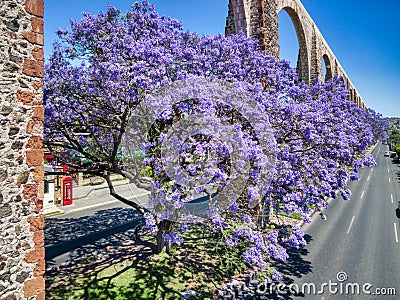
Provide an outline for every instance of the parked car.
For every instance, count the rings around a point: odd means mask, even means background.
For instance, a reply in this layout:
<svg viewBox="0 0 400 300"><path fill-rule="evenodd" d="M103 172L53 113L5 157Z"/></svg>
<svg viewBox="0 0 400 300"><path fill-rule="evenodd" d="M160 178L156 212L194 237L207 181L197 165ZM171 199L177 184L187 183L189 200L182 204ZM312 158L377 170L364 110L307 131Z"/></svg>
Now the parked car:
<svg viewBox="0 0 400 300"><path fill-rule="evenodd" d="M391 158L395 158L396 156L396 152L390 152L389 158L390 157Z"/></svg>
<svg viewBox="0 0 400 300"><path fill-rule="evenodd" d="M384 154L385 157L389 157L390 155L390 151L385 151Z"/></svg>

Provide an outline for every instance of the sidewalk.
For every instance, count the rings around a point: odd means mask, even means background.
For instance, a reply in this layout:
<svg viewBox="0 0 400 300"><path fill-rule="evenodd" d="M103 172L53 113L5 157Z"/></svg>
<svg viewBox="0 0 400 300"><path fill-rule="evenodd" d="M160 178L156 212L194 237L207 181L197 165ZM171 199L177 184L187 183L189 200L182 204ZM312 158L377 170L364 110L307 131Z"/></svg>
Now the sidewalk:
<svg viewBox="0 0 400 300"><path fill-rule="evenodd" d="M44 211L45 215L51 215L58 214L71 213L91 208L99 207L111 204L121 202L109 194L108 185L105 183L97 185L93 186L79 186L74 184L72 193L73 199L72 205L62 206L58 206L54 209L49 211ZM129 199L136 195L136 196L141 195L145 196L150 192L134 188L135 193L131 193L132 186L129 187L128 180L121 180L113 183L116 191L120 194Z"/></svg>
<svg viewBox="0 0 400 300"><path fill-rule="evenodd" d="M98 185L80 186L76 185L75 181L74 183L73 190L73 201L87 197L92 193L96 191L101 190L107 189L108 191L108 186L106 182L103 183ZM127 185L129 181L127 180L123 180L119 181L113 182L114 187L120 186L123 185Z"/></svg>

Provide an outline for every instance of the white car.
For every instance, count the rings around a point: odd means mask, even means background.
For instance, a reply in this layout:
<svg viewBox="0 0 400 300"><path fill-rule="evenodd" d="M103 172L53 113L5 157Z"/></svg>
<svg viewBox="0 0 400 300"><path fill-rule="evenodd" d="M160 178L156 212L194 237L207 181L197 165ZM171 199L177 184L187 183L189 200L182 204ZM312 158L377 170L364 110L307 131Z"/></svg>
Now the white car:
<svg viewBox="0 0 400 300"><path fill-rule="evenodd" d="M390 151L385 151L384 154L385 157L389 157L390 155Z"/></svg>

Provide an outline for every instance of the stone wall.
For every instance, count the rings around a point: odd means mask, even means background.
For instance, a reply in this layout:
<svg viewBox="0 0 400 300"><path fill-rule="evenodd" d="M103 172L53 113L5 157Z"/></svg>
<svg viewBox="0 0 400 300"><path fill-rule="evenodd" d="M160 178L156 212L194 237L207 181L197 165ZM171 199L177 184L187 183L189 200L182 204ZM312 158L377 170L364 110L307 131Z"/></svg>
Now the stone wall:
<svg viewBox="0 0 400 300"><path fill-rule="evenodd" d="M346 84L349 91L349 99L355 102L360 107L366 107L359 94L341 65L316 25L302 4L300 0L230 0L225 31L226 35L238 33L242 31L248 36L259 40L261 48L266 50L269 54L279 57L278 19L278 13L282 10L286 11L290 17L296 32L299 44L299 52L297 66L297 73L300 80L311 84L316 77L321 81L333 76L341 76ZM323 60L329 72L327 78L323 78L322 63Z"/></svg>
<svg viewBox="0 0 400 300"><path fill-rule="evenodd" d="M0 219L1 225L0 248L0 299L44 299L45 295L44 291L45 285L43 277L45 268L44 251L44 217L41 213L43 198L43 125L44 113L42 101L42 79L44 71L43 63L44 59L43 48L44 39L43 34L43 0L0 0L0 115L1 128L0 145Z"/></svg>

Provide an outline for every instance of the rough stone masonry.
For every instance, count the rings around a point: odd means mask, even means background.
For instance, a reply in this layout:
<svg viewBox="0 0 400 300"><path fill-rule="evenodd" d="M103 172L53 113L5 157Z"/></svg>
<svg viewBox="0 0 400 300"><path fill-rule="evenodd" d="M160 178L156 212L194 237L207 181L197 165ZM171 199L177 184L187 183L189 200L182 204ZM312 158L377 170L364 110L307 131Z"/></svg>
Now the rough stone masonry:
<svg viewBox="0 0 400 300"><path fill-rule="evenodd" d="M0 218L1 222L0 251L0 299L45 299L45 285L43 277L45 268L44 251L44 216L40 213L43 199L43 125L44 115L43 102L42 79L44 71L43 0L0 0L0 123L1 128L0 145Z"/></svg>

